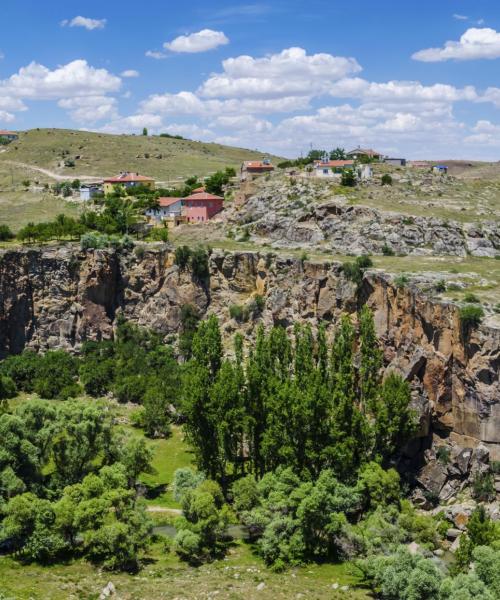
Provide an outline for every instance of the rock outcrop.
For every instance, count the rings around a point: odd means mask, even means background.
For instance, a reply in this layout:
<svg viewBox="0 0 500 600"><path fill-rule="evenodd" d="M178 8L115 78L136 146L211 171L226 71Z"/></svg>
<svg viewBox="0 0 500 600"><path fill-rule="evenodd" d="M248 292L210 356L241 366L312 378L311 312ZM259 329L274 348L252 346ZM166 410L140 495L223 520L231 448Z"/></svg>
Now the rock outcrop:
<svg viewBox="0 0 500 600"><path fill-rule="evenodd" d="M250 338L255 330L255 321L239 325L229 315L230 305L251 303L254 294L263 295L265 306L255 319L270 327L273 323L289 327L298 321L311 323L314 328L322 320L334 326L343 311L354 314L365 302L373 311L378 334L383 343L386 369L398 371L412 383L414 403L421 417L420 440L409 445L405 452L409 461L423 450L433 433L446 437L460 448L476 452L480 443L488 449L492 459L500 459L500 330L483 325L472 331L464 344L457 307L450 303L434 301L412 287L396 288L388 275L375 271L366 273L359 287L344 277L340 264L310 262L257 253L213 251L209 260L210 278L205 282L197 281L189 271L181 271L174 265L172 251L162 244L151 244L140 253L100 250L83 252L71 247L3 251L0 257L0 352L2 356L29 347L39 350L58 348L77 350L84 340L110 338L118 313L143 326L150 327L167 336L178 331L182 305L189 303L197 306L201 314L214 313L218 315L227 338L238 327ZM459 449L453 457L453 468L464 475L470 472L470 458ZM443 482L433 492L440 494L451 474L430 474L431 480Z"/></svg>

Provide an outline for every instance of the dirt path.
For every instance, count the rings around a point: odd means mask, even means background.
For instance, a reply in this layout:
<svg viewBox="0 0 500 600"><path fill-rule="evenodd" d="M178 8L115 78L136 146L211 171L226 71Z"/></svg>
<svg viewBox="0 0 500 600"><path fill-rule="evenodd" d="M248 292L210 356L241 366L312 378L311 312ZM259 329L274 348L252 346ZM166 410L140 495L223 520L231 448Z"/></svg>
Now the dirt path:
<svg viewBox="0 0 500 600"><path fill-rule="evenodd" d="M33 171L38 172L52 178L58 181L66 181L72 177L66 175L62 175L58 174L53 171L32 165L27 164L22 162L9 160L3 160L1 163L10 164L14 166L21 167ZM96 176L75 174L73 179L78 179L82 181L101 181L103 177Z"/></svg>
<svg viewBox="0 0 500 600"><path fill-rule="evenodd" d="M163 513L175 515L182 515L182 510L180 509L170 508L153 505L151 505L146 508L147 512L158 513Z"/></svg>

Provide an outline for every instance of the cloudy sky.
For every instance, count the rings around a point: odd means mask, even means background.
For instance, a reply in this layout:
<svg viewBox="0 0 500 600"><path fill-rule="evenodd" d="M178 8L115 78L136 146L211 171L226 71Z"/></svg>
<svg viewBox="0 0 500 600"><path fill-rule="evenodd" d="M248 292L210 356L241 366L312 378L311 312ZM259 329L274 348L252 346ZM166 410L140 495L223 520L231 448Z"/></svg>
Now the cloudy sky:
<svg viewBox="0 0 500 600"><path fill-rule="evenodd" d="M255 148L291 157L313 148L371 146L384 153L412 158L451 158L500 159L500 2L493 0L425 0L419 2L358 0L354 3L337 0L280 0L260 2L133 0L3 0L1 9L3 26L0 41L0 128L67 127L114 133L138 133L146 126L151 133L169 132L197 139Z"/></svg>

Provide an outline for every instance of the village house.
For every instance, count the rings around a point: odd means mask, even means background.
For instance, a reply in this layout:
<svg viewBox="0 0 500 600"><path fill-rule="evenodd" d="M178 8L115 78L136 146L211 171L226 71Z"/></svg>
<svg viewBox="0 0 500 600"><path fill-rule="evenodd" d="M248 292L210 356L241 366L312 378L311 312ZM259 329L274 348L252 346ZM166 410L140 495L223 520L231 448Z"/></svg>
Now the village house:
<svg viewBox="0 0 500 600"><path fill-rule="evenodd" d="M448 170L448 167L445 165L433 165L432 170L433 173L440 174L447 174Z"/></svg>
<svg viewBox="0 0 500 600"><path fill-rule="evenodd" d="M80 200L87 201L91 199L98 194L102 192L102 187L98 184L81 184L79 191L80 196Z"/></svg>
<svg viewBox="0 0 500 600"><path fill-rule="evenodd" d="M18 135L16 132L4 130L0 130L0 138L6 139L9 141L13 141L18 139Z"/></svg>
<svg viewBox="0 0 500 600"><path fill-rule="evenodd" d="M254 176L272 172L274 168L269 159L266 158L261 161L246 161L241 165L240 174L240 180L243 181Z"/></svg>
<svg viewBox="0 0 500 600"><path fill-rule="evenodd" d="M397 167L402 167L406 166L407 162L405 158L392 158L386 157L383 162L386 164Z"/></svg>
<svg viewBox="0 0 500 600"><path fill-rule="evenodd" d="M191 223L198 222L205 222L209 220L223 209L223 198L206 192L200 192L194 193L183 199L183 209L182 213L186 220Z"/></svg>
<svg viewBox="0 0 500 600"><path fill-rule="evenodd" d="M331 160L325 159L314 163L312 174L314 177L323 178L329 178L340 179L343 170L348 169L354 169L354 160Z"/></svg>
<svg viewBox="0 0 500 600"><path fill-rule="evenodd" d="M346 153L348 157L358 161L363 159L368 160L375 161L379 160L384 157L380 152L374 151L376 150L358 147L358 148L352 150Z"/></svg>
<svg viewBox="0 0 500 600"><path fill-rule="evenodd" d="M157 224L165 223L170 227L174 227L185 220L182 215L183 205L183 199L179 197L162 197L158 199L158 207L148 209L145 213L149 220Z"/></svg>
<svg viewBox="0 0 500 600"><path fill-rule="evenodd" d="M125 172L121 172L118 176L106 179L103 182L105 195L113 193L115 185L121 186L127 189L132 187L143 186L153 190L155 189L155 183L154 179L138 174L140 173Z"/></svg>

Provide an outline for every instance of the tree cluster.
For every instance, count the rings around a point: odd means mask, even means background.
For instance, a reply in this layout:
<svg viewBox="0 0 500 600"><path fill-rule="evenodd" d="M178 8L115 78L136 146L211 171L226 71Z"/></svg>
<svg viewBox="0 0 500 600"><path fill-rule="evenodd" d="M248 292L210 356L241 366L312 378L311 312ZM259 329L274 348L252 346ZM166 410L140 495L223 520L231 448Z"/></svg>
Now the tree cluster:
<svg viewBox="0 0 500 600"><path fill-rule="evenodd" d="M0 415L0 433L3 443L0 459L0 511L3 517L0 526L0 542L11 552L21 558L45 563L69 556L83 556L108 568L130 569L137 566L140 551L145 548L151 524L141 503L137 498L134 486L140 472L149 470L150 454L143 440L133 439L126 444L112 427L111 419L100 406L74 401L52 406L41 400L31 400L10 413Z"/></svg>
<svg viewBox="0 0 500 600"><path fill-rule="evenodd" d="M226 488L229 480L250 472L259 477L282 466L316 478L323 469L331 469L341 481L350 481L365 462L375 459L384 464L392 457L399 446L412 432L412 415L409 407L410 395L409 385L394 373L381 381L382 358L375 333L371 312L364 308L360 315L358 334L347 315L343 318L331 346L327 344L325 331L321 327L315 339L310 328L297 326L292 340L281 327L276 327L267 333L259 327L254 345L244 361L241 337L236 339L234 360L224 359L219 325L215 316L201 323L193 337L192 357L183 370L182 407L188 438L194 449L199 468Z"/></svg>

